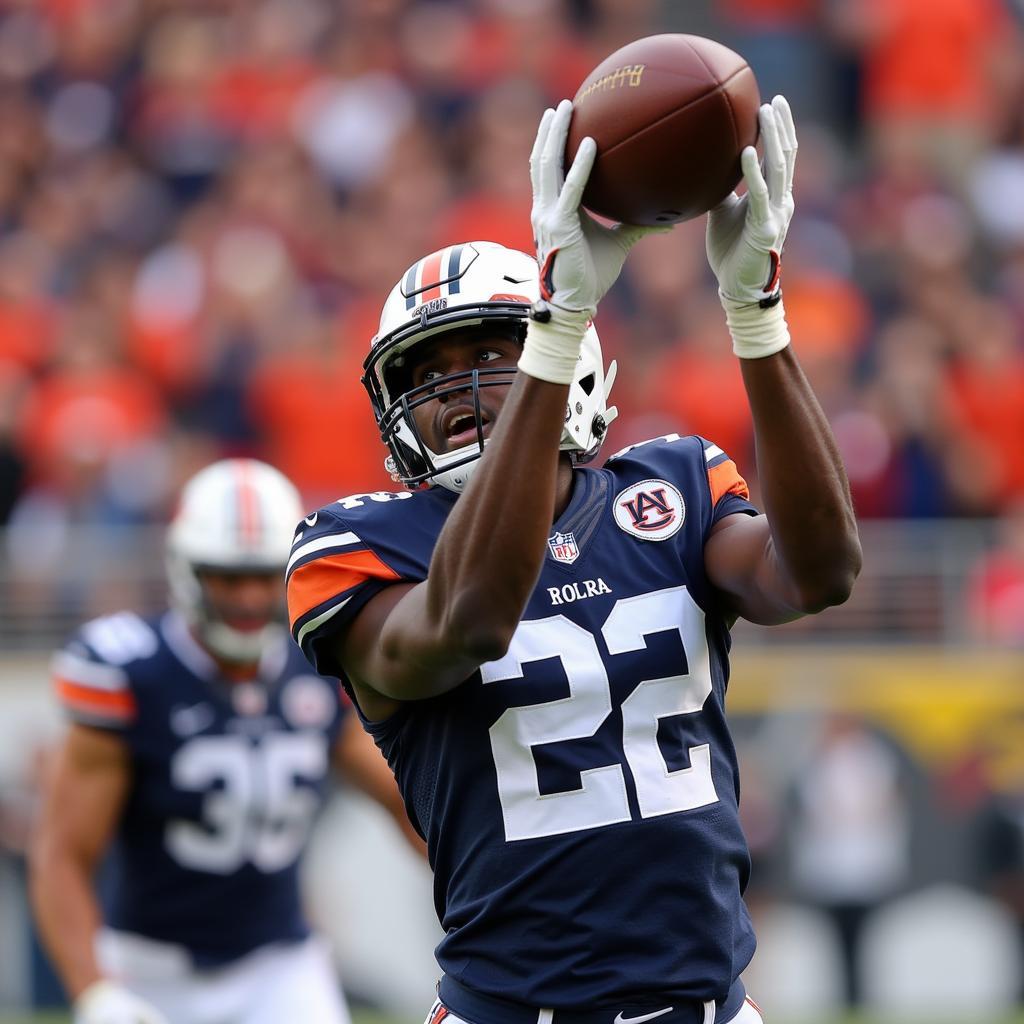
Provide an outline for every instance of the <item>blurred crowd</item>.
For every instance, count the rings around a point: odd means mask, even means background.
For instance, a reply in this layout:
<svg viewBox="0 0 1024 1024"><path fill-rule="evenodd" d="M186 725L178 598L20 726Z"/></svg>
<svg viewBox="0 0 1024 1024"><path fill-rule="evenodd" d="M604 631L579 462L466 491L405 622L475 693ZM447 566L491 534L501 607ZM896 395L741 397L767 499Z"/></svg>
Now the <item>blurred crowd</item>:
<svg viewBox="0 0 1024 1024"><path fill-rule="evenodd" d="M384 296L413 261L438 247L476 237L532 250L527 159L541 110L575 91L590 69L621 44L658 31L686 31L718 37L749 59L765 97L782 90L794 106L800 143L795 217L785 251L784 295L797 351L833 424L861 518L996 517L1000 544L978 567L966 600L976 633L1024 647L1024 2L1011 0L0 0L0 527L18 586L0 593L0 617L30 604L26 582L61 564L73 526L93 527L87 583L67 599L78 615L120 563L132 561L119 528L164 523L178 486L201 465L228 454L257 455L295 479L310 507L343 494L393 487L359 376ZM620 361L610 450L668 431L709 436L754 477L750 415L704 252L702 221L640 243L597 318L606 356ZM860 850L844 836L824 834L816 809L847 800L851 817L903 839L888 821L903 812L905 764L842 722L831 725L789 809L810 844ZM872 904L906 883L906 850L871 841L861 861L836 880L794 863L792 885L830 909L846 939ZM993 811L991 877L1009 878L1000 894L1023 921L1024 803L1017 794ZM0 841L14 846L25 816L7 804ZM861 806L865 770L879 780L877 805ZM849 878L876 883L872 891L849 891ZM665 154L665 160L700 161L698 153Z"/></svg>
<svg viewBox="0 0 1024 1024"><path fill-rule="evenodd" d="M359 377L382 299L412 260L444 244L483 237L530 250L528 154L542 107L573 93L592 66L621 44L660 30L713 33L749 58L766 96L783 89L794 104L800 138L796 216L786 250L785 300L798 351L835 428L862 517L992 516L1020 507L1024 499L1024 58L1020 9L1006 0L728 0L713 4L616 0L0 0L0 517L16 550L48 527L160 522L181 479L213 457L241 452L269 459L295 480L311 504L350 492L392 487ZM622 365L615 399L622 413L611 447L670 430L708 435L752 470L749 413L704 254L699 220L639 246L598 319L607 354Z"/></svg>

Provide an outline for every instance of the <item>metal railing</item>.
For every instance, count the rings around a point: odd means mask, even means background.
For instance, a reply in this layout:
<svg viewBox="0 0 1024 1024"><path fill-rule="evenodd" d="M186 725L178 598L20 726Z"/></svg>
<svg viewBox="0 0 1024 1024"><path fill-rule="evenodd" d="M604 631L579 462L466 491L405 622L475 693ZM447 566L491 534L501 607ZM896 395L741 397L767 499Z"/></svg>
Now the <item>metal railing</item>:
<svg viewBox="0 0 1024 1024"><path fill-rule="evenodd" d="M952 645L979 640L967 604L968 583L974 570L994 542L996 525L987 520L939 521L869 521L860 525L866 564L851 599L844 605L786 626L768 629L740 622L735 629L745 645L802 642L922 643ZM48 524L0 531L0 652L48 651L85 619L124 608L145 612L158 610L166 599L161 530L150 528L62 526Z"/></svg>
<svg viewBox="0 0 1024 1024"><path fill-rule="evenodd" d="M781 627L766 628L740 622L735 631L745 642L790 643L799 638L824 641L957 645L982 640L987 632L976 620L977 610L969 607L969 589L973 575L995 543L997 532L994 521L970 520L864 521L860 526L865 563L849 602L816 615Z"/></svg>

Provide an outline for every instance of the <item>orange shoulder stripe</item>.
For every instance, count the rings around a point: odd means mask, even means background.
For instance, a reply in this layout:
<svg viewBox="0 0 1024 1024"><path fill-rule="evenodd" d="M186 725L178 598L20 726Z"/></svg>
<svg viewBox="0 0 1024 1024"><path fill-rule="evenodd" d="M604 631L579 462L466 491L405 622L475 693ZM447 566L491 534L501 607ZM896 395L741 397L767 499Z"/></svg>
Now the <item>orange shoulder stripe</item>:
<svg viewBox="0 0 1024 1024"><path fill-rule="evenodd" d="M137 710L135 699L130 691L109 692L88 687L58 676L53 680L59 698L73 708L105 717L127 720L133 718Z"/></svg>
<svg viewBox="0 0 1024 1024"><path fill-rule="evenodd" d="M295 569L289 578L287 592L289 621L293 624L314 607L372 578L387 580L398 580L399 575L370 550L329 554L309 562Z"/></svg>
<svg viewBox="0 0 1024 1024"><path fill-rule="evenodd" d="M749 490L745 481L738 471L736 464L731 460L727 460L707 470L708 479L710 488L713 508L727 494L736 494L744 498L749 498Z"/></svg>

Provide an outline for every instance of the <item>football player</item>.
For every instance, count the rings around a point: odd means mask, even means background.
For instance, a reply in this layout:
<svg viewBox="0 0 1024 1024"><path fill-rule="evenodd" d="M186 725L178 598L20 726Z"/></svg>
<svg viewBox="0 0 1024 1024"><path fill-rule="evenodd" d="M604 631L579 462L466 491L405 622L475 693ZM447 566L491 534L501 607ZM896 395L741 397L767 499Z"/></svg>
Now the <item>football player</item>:
<svg viewBox="0 0 1024 1024"><path fill-rule="evenodd" d="M72 723L55 760L32 855L31 894L40 933L72 999L76 1024L278 1024L282 1021L344 1024L348 1017L327 951L310 932L300 902L297 868L332 766L385 805L408 828L394 778L334 680L314 674L290 639L284 622L284 571L300 503L296 489L275 468L255 460L237 459L208 465L186 485L165 543L173 608L151 620L126 611L87 623L54 660L55 687ZM102 861L103 899L98 901L92 879Z"/></svg>
<svg viewBox="0 0 1024 1024"><path fill-rule="evenodd" d="M862 558L846 478L830 429L791 348L779 283L779 258L791 216L796 137L788 105L780 96L759 111L766 170L751 147L741 155L747 194L732 196L710 214L706 244L752 409L766 514L757 513L734 461L709 439L671 435L633 446L590 470L614 414L593 317L633 244L650 229L600 225L579 208L596 147L587 139L563 176L570 101L544 114L530 161L537 259L486 242L451 246L414 264L389 294L364 376L394 472L414 491L355 495L322 508L300 526L290 561L289 609L294 637L320 671L340 674L367 727L390 762L434 868L436 906L445 934L436 951L443 973L431 1018L486 1024L699 1024L761 1021L739 978L755 950L751 922L742 900L750 862L738 819L737 760L725 717L730 627L738 617L767 624L784 622L846 600Z"/></svg>

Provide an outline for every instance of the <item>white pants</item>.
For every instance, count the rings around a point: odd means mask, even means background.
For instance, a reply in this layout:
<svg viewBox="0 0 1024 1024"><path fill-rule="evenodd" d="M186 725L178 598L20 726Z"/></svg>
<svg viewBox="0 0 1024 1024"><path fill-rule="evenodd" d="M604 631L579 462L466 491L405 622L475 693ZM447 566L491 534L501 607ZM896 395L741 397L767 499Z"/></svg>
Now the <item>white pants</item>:
<svg viewBox="0 0 1024 1024"><path fill-rule="evenodd" d="M738 1013L730 1021L723 1024L764 1024L762 1016L759 1009L753 1001L747 998Z"/></svg>
<svg viewBox="0 0 1024 1024"><path fill-rule="evenodd" d="M162 1012L172 1024L284 1024L295 1021L304 1024L350 1024L350 1019L326 945L316 937L294 944L262 947L232 963L213 969L195 969L182 947L154 941L140 936L104 929L97 938L97 954L101 970Z"/></svg>
<svg viewBox="0 0 1024 1024"><path fill-rule="evenodd" d="M704 1024L764 1024L763 1018L757 1006L748 997L738 1012L727 1021L717 1022L714 1003L706 1004ZM487 1024L487 1022L468 1022L449 1011L438 1019L438 1011L443 1005L439 1001L435 1001L423 1024ZM551 1019L551 1011L538 1010L538 1024L544 1024Z"/></svg>

